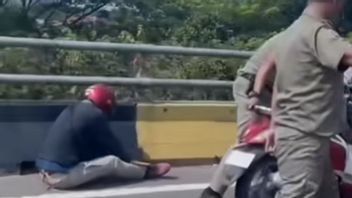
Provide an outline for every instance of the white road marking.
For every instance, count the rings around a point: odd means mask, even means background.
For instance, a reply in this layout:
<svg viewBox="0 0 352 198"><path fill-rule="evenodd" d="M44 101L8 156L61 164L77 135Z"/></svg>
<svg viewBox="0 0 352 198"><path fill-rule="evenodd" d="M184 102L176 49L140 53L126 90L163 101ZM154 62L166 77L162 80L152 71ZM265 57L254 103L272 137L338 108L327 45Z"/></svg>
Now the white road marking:
<svg viewBox="0 0 352 198"><path fill-rule="evenodd" d="M198 190L203 189L209 186L209 183L194 183L192 184L169 185L157 186L142 187L132 188L108 189L104 190L92 190L80 192L76 192L45 194L40 195L36 196L23 196L20 198L87 198L102 197L121 196L132 195L147 194L167 192L188 191L194 190Z"/></svg>

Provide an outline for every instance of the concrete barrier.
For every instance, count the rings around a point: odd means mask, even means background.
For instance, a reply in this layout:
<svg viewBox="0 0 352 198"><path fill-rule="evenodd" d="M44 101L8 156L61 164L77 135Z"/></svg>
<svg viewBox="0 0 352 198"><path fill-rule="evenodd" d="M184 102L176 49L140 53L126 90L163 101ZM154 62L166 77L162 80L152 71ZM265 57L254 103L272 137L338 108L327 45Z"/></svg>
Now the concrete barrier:
<svg viewBox="0 0 352 198"><path fill-rule="evenodd" d="M34 161L41 147L42 143L51 124L66 106L72 104L72 102L51 102L46 104L37 102L17 102L15 103L0 103L0 168L11 169L18 166L21 162L28 161ZM111 126L114 131L114 134L123 140L122 142L131 155L137 158L141 158L138 148L136 126L136 105L127 105L121 105L116 109L115 114L111 119Z"/></svg>
<svg viewBox="0 0 352 198"><path fill-rule="evenodd" d="M116 110L115 114L111 119L111 126L114 131L115 135L122 139L123 145L133 157L150 161L188 161L213 159L222 156L228 147L235 141L236 133L236 125L235 121L236 117L234 105L230 103L206 102L208 103L190 102L178 103L140 104L139 105L129 104L120 105ZM0 168L12 168L25 161L34 161L41 147L43 141L48 130L52 123L64 108L74 102L52 102L48 103L36 102L2 102L0 105Z"/></svg>
<svg viewBox="0 0 352 198"><path fill-rule="evenodd" d="M186 103L146 104L142 104L138 105L138 118L137 127L139 142L144 152L144 158L153 161L160 161L164 160L171 161L189 161L196 163L200 161L209 162L213 161L221 157L230 145L234 144L236 137L236 115L233 103L200 103L188 102Z"/></svg>

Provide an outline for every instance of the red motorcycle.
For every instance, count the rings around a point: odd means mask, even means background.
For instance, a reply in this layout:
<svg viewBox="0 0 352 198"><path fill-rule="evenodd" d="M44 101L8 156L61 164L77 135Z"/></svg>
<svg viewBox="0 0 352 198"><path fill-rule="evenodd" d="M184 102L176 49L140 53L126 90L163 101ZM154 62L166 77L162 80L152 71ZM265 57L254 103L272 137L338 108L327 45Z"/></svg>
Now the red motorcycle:
<svg viewBox="0 0 352 198"><path fill-rule="evenodd" d="M250 126L244 136L240 145L228 156L226 163L228 166L234 180L233 182L236 183L235 198L275 198L281 187L281 179L278 170L276 159L269 153L265 151L265 146L273 135L268 129L269 129L271 109L261 106L256 106L254 111L257 111L261 118ZM338 177L341 198L347 198L352 196L352 143L348 143L344 134L338 134L331 138L331 158L334 168L337 179ZM348 105L352 105L351 101Z"/></svg>

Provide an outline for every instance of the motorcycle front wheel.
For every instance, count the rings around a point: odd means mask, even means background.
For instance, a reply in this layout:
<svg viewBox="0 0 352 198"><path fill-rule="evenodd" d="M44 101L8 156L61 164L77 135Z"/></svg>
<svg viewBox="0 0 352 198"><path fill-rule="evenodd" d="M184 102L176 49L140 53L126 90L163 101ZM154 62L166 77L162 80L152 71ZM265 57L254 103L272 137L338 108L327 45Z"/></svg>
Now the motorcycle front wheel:
<svg viewBox="0 0 352 198"><path fill-rule="evenodd" d="M270 156L266 156L260 160L256 163L250 166L246 173L237 181L235 192L235 198L275 198L276 194L278 193L279 189L277 182L275 178L278 174L278 171L276 159Z"/></svg>

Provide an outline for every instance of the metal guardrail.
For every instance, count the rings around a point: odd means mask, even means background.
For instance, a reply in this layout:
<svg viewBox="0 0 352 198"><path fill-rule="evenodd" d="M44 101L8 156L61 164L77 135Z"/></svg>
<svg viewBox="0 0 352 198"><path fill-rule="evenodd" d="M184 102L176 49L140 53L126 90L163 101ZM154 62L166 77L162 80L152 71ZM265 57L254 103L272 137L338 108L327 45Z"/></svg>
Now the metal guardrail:
<svg viewBox="0 0 352 198"><path fill-rule="evenodd" d="M73 50L86 50L111 52L120 51L140 53L155 54L181 55L188 56L199 56L233 58L248 58L254 53L249 51L242 51L218 49L198 48L193 48L169 46L161 46L142 44L128 44L100 42L76 41L28 38L8 37L0 37L0 47L17 47L40 48L57 48ZM38 84L51 84L74 85L87 85L97 83L103 83L113 85L136 86L156 86L160 87L164 86L171 87L200 87L223 88L228 88L232 87L232 81L208 80L196 80L192 79L188 80L170 79L133 78L109 77L85 76L65 76L43 75L4 74L0 74L0 83L13 84L29 84L33 83Z"/></svg>
<svg viewBox="0 0 352 198"><path fill-rule="evenodd" d="M111 77L84 76L66 76L44 75L13 74L0 74L0 83L15 84L49 84L72 85L88 85L96 83L102 83L112 85L136 86L163 87L163 86L170 87L192 87L225 88L232 88L232 81L206 80L190 80L168 79L142 78L133 78Z"/></svg>
<svg viewBox="0 0 352 198"><path fill-rule="evenodd" d="M5 37L0 37L0 46L15 47L43 48L47 47L50 48L58 48L76 50L108 51L112 52L115 51L138 52L142 53L157 54L181 55L188 56L197 56L220 57L224 57L245 58L249 58L254 52L246 51L227 50L221 49L197 48L193 48L170 46L162 46L142 44L125 44L117 43L99 42L77 41L61 40L43 39L27 38Z"/></svg>

